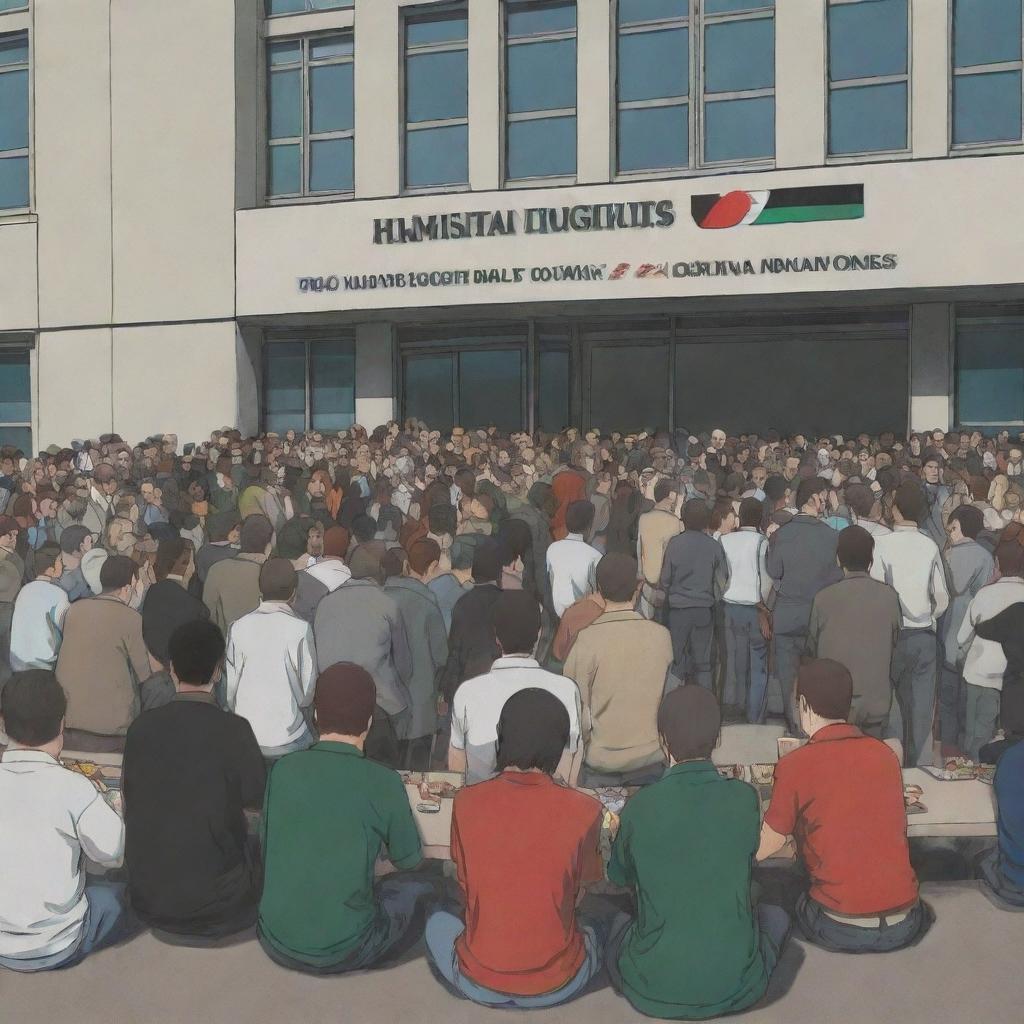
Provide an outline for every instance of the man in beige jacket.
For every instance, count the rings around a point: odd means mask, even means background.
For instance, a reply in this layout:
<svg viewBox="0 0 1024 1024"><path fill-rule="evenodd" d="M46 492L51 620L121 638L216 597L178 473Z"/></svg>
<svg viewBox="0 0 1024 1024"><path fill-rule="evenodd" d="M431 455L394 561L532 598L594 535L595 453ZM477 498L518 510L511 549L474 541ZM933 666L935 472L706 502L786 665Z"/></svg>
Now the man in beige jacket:
<svg viewBox="0 0 1024 1024"><path fill-rule="evenodd" d="M656 483L653 494L655 507L640 517L638 527L637 558L642 578L642 585L639 602L639 610L646 619L655 619L664 605L665 593L659 588L666 547L670 541L682 531L682 523L675 510L678 500L678 488L674 481L663 479Z"/></svg>
<svg viewBox="0 0 1024 1024"><path fill-rule="evenodd" d="M210 612L211 618L225 636L233 623L258 607L260 603L259 575L262 566L269 556L274 544L274 529L269 519L260 513L246 516L241 526L239 555L216 563L209 569L203 591L203 600Z"/></svg>

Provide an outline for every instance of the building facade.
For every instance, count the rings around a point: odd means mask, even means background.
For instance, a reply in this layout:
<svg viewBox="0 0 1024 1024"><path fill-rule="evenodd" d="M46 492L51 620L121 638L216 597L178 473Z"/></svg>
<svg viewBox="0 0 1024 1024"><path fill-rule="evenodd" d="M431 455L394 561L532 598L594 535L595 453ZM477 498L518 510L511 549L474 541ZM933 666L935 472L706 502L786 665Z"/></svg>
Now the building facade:
<svg viewBox="0 0 1024 1024"><path fill-rule="evenodd" d="M227 423L243 430L334 429L410 416L444 427L656 429L854 432L964 426L1024 428L1024 144L1022 106L1022 0L255 0L0 0L0 441L30 449L113 431L132 441L160 429L194 440Z"/></svg>

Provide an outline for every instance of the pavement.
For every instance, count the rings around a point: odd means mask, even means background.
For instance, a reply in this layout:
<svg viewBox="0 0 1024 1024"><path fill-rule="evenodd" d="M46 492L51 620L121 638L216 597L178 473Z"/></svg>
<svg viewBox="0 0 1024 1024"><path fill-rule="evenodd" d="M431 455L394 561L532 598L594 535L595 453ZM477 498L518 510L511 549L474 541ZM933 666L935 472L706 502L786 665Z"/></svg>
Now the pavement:
<svg viewBox="0 0 1024 1024"><path fill-rule="evenodd" d="M316 979L282 969L267 959L251 931L214 948L177 946L147 931L118 946L99 952L72 969L27 977L0 970L0 1020L20 1024L73 1021L77 1024L270 1024L340 1021L369 1024L411 1021L421 1024L477 1024L486 1017L502 1018L502 1011L489 1011L451 997L433 980L419 944L402 962L381 971ZM752 1010L728 1020L765 1024L918 1024L951 1024L975 1020L993 1024L1017 1024L1024 1019L1024 913L998 909L974 881L925 882L921 891L936 915L936 923L918 945L894 954L855 956L828 953L791 938L764 1001ZM603 975L595 987L569 1006L528 1014L538 1024L629 1024L643 1019L604 983Z"/></svg>

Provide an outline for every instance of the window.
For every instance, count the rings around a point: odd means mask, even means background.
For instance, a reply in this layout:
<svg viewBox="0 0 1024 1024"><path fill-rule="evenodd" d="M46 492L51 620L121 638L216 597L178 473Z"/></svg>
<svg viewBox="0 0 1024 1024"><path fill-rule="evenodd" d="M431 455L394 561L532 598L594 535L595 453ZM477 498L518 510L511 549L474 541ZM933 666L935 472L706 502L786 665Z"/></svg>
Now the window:
<svg viewBox="0 0 1024 1024"><path fill-rule="evenodd" d="M0 351L0 446L14 446L29 455L32 451L31 410L30 355L28 351Z"/></svg>
<svg viewBox="0 0 1024 1024"><path fill-rule="evenodd" d="M618 108L618 169L619 173L684 168L771 159L775 149L775 56L773 0L682 0L618 0L617 92ZM693 96L700 95L700 120L695 115Z"/></svg>
<svg viewBox="0 0 1024 1024"><path fill-rule="evenodd" d="M0 0L0 13L5 12L28 9L29 4L29 0Z"/></svg>
<svg viewBox="0 0 1024 1024"><path fill-rule="evenodd" d="M577 78L576 7L575 2L538 2L534 0L506 0L506 178L511 180L574 176L576 172L576 100Z"/></svg>
<svg viewBox="0 0 1024 1024"><path fill-rule="evenodd" d="M1022 135L1022 0L954 0L952 30L953 83L952 142L954 146L970 146L997 143L1020 142Z"/></svg>
<svg viewBox="0 0 1024 1024"><path fill-rule="evenodd" d="M264 430L281 433L291 429L298 431L308 430L337 431L345 429L355 422L355 343L353 338L341 339L335 338L309 339L268 340L264 348Z"/></svg>
<svg viewBox="0 0 1024 1024"><path fill-rule="evenodd" d="M828 12L828 73L829 77L828 152L834 156L908 150L909 69L908 0L830 0Z"/></svg>
<svg viewBox="0 0 1024 1024"><path fill-rule="evenodd" d="M1024 424L1024 319L1006 319L1001 321L964 322L958 323L956 351L957 403L957 424L972 426L1007 426Z"/></svg>
<svg viewBox="0 0 1024 1024"><path fill-rule="evenodd" d="M268 16L329 10L353 8L356 0L266 0L266 12Z"/></svg>
<svg viewBox="0 0 1024 1024"><path fill-rule="evenodd" d="M309 196L352 192L354 187L354 112L353 89L354 48L352 35L346 33L267 42L268 106L268 195L273 198Z"/></svg>
<svg viewBox="0 0 1024 1024"><path fill-rule="evenodd" d="M410 16L406 22L405 96L405 182L407 189L468 184L468 22L465 8L436 13Z"/></svg>
<svg viewBox="0 0 1024 1024"><path fill-rule="evenodd" d="M26 208L29 204L29 50L27 32L0 36L0 209Z"/></svg>

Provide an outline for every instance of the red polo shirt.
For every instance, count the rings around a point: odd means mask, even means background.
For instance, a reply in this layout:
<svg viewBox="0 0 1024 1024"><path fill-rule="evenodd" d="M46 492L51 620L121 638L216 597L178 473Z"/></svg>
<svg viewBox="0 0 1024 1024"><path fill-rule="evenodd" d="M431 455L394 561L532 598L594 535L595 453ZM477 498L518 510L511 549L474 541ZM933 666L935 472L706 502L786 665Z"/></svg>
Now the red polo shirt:
<svg viewBox="0 0 1024 1024"><path fill-rule="evenodd" d="M594 798L556 784L549 776L537 773L506 772L496 778L465 788L454 799L451 846L460 884L466 896L466 927L456 947L462 974L483 987L512 995L538 995L558 990L576 975L585 960L584 942L574 920L577 895L582 883L603 878L603 863L598 847L603 808Z"/></svg>
<svg viewBox="0 0 1024 1024"><path fill-rule="evenodd" d="M830 725L818 731L807 744L782 758L776 766L774 789L765 821L779 835L793 835L811 879L809 895L825 907L845 915L873 915L902 910L918 901L918 882L910 864L902 776L898 760L890 748L851 725Z"/></svg>

